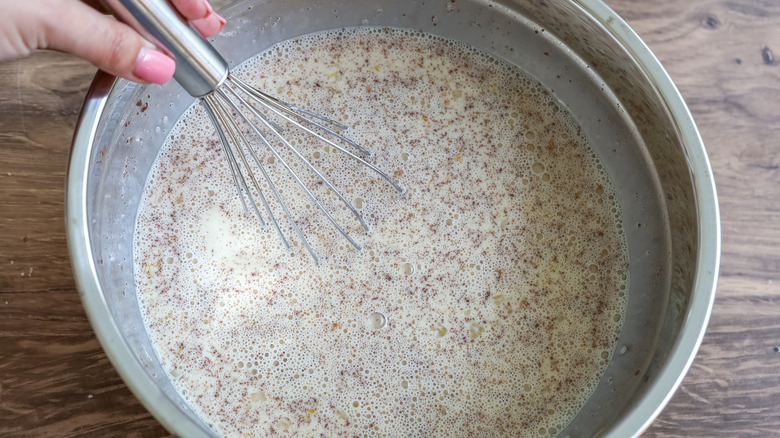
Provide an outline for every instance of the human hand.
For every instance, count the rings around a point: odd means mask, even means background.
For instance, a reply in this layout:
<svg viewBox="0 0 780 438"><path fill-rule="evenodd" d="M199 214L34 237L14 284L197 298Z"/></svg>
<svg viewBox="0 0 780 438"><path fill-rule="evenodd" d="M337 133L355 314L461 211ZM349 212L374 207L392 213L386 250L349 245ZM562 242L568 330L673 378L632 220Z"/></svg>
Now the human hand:
<svg viewBox="0 0 780 438"><path fill-rule="evenodd" d="M175 62L130 27L103 14L104 9L97 0L0 0L0 61L26 56L34 49L51 49L73 54L86 60L106 72L137 82L166 83L172 76L175 69ZM225 23L224 19L213 11L208 0L170 0L174 7L205 37L212 36L221 30Z"/></svg>

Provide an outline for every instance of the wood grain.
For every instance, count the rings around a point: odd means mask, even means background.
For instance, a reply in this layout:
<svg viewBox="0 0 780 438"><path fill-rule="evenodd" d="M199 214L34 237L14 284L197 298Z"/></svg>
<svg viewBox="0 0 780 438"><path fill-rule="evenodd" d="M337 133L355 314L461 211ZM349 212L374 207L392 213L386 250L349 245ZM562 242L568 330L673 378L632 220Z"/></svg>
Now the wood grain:
<svg viewBox="0 0 780 438"><path fill-rule="evenodd" d="M701 0L689 2L663 1L612 1L608 2L644 39L664 65L683 95L696 121L709 154L718 189L722 222L722 266L718 292L710 324L699 353L680 389L645 435L653 437L681 436L714 437L780 436L780 266L780 81L780 61L769 54L780 53L780 1L729 1Z"/></svg>
<svg viewBox="0 0 780 438"><path fill-rule="evenodd" d="M59 53L39 52L26 59L0 63L0 436L29 437L98 436L163 436L167 433L140 404L125 386L106 358L86 318L71 273L65 238L64 215L64 184L71 138L80 107L95 70L87 63Z"/></svg>
<svg viewBox="0 0 780 438"><path fill-rule="evenodd" d="M687 100L709 152L719 192L723 231L723 251L721 279L711 322L699 353L680 390L646 433L646 437L689 436L780 436L780 160L780 2L773 0L608 0L608 4L629 22L661 60ZM86 63L58 53L41 52L25 59L0 63L0 436L19 437L119 436L152 437L168 435L125 387L101 350L82 309L71 274L64 233L63 189L70 142L80 105L95 70Z"/></svg>

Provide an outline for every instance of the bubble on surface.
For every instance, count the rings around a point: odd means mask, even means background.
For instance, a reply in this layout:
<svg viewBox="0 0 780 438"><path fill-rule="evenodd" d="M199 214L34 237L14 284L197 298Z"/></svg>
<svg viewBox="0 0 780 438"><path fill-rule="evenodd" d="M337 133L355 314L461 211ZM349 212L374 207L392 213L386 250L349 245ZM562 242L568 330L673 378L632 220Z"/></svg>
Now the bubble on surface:
<svg viewBox="0 0 780 438"><path fill-rule="evenodd" d="M366 322L366 326L371 330L377 330L383 328L387 323L387 319L384 314L378 312L374 312L368 316Z"/></svg>

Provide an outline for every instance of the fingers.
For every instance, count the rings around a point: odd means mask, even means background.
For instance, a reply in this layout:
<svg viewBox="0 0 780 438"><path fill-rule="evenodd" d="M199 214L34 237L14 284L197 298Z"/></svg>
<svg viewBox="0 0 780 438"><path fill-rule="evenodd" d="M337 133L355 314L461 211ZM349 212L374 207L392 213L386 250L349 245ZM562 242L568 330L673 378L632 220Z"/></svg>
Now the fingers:
<svg viewBox="0 0 780 438"><path fill-rule="evenodd" d="M208 1L204 0L172 0L171 2L183 17L190 21L204 18L208 15L213 12L212 8Z"/></svg>
<svg viewBox="0 0 780 438"><path fill-rule="evenodd" d="M180 12L183 16L189 20L194 28L204 37L209 37L214 35L220 31L226 23L225 19L215 12L213 10L209 2L205 0L173 0L173 4Z"/></svg>
<svg viewBox="0 0 780 438"><path fill-rule="evenodd" d="M59 50L73 54L87 60L102 70L127 79L139 82L152 82L160 84L167 82L173 75L175 68L175 63L170 57L154 49L152 45L128 26L102 14L80 2L60 0L52 2L51 7L43 16L43 28L44 40L39 43L39 47Z"/></svg>
<svg viewBox="0 0 780 438"><path fill-rule="evenodd" d="M208 0L169 0L174 7L186 20L190 21L204 18L214 12ZM105 8L103 2L100 0L80 0L84 3L103 13L111 13L111 11Z"/></svg>
<svg viewBox="0 0 780 438"><path fill-rule="evenodd" d="M218 33L224 26L226 22L224 18L213 12L203 19L192 20L191 23L196 30L204 37L209 37Z"/></svg>
<svg viewBox="0 0 780 438"><path fill-rule="evenodd" d="M207 37L213 36L220 31L225 24L225 19L215 12L210 4L207 0L171 0L173 5L185 19L189 20L192 25L202 36Z"/></svg>
<svg viewBox="0 0 780 438"><path fill-rule="evenodd" d="M166 83L172 76L175 69L175 62L128 26L102 14L90 6L98 0L79 1L75 0L0 0L0 35L0 60L24 56L36 48L61 50L73 54L89 61L97 67L112 74L138 82ZM201 35L208 37L220 32L226 21L213 10L207 0L171 0L173 4Z"/></svg>
<svg viewBox="0 0 780 438"><path fill-rule="evenodd" d="M209 37L214 35L221 30L225 23L224 18L214 12L208 0L171 0L172 5L186 20L190 21L202 36ZM81 0L85 3L99 11L107 13L100 0Z"/></svg>

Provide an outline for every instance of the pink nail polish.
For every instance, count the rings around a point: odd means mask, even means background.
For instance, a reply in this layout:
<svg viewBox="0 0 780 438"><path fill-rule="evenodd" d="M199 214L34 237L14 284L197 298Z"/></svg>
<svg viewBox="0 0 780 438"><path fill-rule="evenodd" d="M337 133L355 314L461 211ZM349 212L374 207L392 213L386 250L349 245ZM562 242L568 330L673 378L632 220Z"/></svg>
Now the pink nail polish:
<svg viewBox="0 0 780 438"><path fill-rule="evenodd" d="M213 9L208 0L204 0L204 5L207 12L206 13L203 18L207 17L214 12Z"/></svg>
<svg viewBox="0 0 780 438"><path fill-rule="evenodd" d="M139 54L132 73L139 78L154 83L163 84L172 78L175 70L175 61L161 52L151 49L143 48Z"/></svg>
<svg viewBox="0 0 780 438"><path fill-rule="evenodd" d="M200 34L205 37L209 37L214 35L222 29L226 23L226 20L217 13L213 12L204 18L192 21L191 23Z"/></svg>

